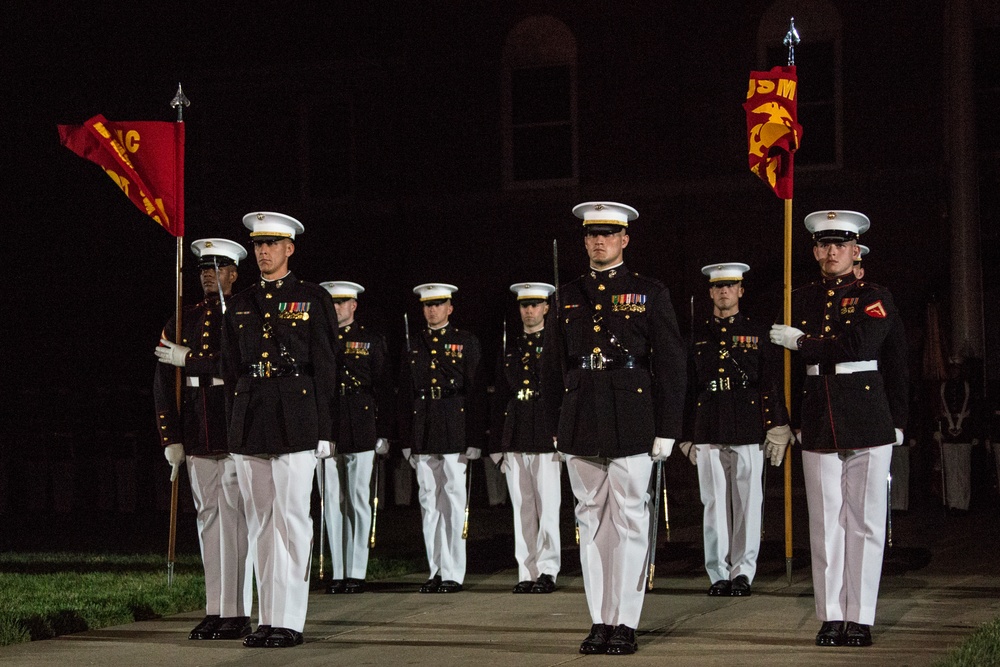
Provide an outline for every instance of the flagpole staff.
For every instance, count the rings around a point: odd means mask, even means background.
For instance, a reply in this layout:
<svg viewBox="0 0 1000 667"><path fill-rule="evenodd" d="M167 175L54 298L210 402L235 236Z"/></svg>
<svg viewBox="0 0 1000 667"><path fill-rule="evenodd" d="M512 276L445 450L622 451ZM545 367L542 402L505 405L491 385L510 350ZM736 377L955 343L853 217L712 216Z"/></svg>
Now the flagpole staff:
<svg viewBox="0 0 1000 667"><path fill-rule="evenodd" d="M792 198L786 198L784 202L784 284L783 309L784 323L791 326L792 244ZM791 500L792 494L791 481L792 475L791 462L793 449L789 447L784 463L784 501L786 578L790 584L792 580L793 543L792 534L792 509ZM783 43L788 49L788 66L795 66L795 47L801 40L794 24L794 16L790 20L789 29L784 38ZM789 349L784 349L784 389L786 408L791 411L791 353ZM790 153L789 160L793 159Z"/></svg>
<svg viewBox="0 0 1000 667"><path fill-rule="evenodd" d="M169 587L173 583L176 545L176 530L179 486L179 476L174 476L171 487L168 547L167 561L167 583ZM175 287L175 324L174 341L182 341L182 277L183 255L183 236L176 236ZM183 108L190 105L189 99L185 96L179 82L177 92L171 101L169 105L177 111L177 123L183 123ZM182 384L183 380L181 367L177 366L175 370L175 396L177 411L181 415L182 405Z"/></svg>

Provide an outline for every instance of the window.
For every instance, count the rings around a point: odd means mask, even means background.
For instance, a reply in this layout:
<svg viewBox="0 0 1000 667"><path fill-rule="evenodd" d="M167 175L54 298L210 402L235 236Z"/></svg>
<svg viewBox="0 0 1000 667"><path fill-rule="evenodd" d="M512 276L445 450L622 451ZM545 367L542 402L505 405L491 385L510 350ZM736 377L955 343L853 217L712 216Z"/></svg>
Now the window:
<svg viewBox="0 0 1000 667"><path fill-rule="evenodd" d="M531 17L516 25L508 35L504 51L503 175L506 186L534 186L575 182L577 174L575 68L576 56L575 41L565 25L552 17Z"/></svg>

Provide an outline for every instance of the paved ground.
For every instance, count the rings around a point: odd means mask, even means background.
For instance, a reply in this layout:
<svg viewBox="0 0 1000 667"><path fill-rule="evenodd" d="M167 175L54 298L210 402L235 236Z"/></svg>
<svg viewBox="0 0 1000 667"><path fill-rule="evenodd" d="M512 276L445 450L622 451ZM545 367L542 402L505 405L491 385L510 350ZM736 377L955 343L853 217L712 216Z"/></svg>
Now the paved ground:
<svg viewBox="0 0 1000 667"><path fill-rule="evenodd" d="M567 545L559 590L550 595L510 595L517 574L513 566L509 508L480 508L473 523L467 591L453 595L420 595L415 591L426 575L421 573L374 584L370 593L354 596L311 595L305 645L286 650L244 649L236 642L191 642L185 638L203 613L197 612L0 649L0 664L37 666L98 665L105 667L203 665L207 667L263 665L486 665L527 667L557 665L584 660L589 664L673 665L894 665L933 665L983 622L1000 616L1000 581L990 564L1000 545L1000 514L995 496L968 516L951 517L929 499L894 519L894 544L886 559L873 647L866 649L821 649L812 644L819 623L815 620L804 529L804 504L796 506L796 545L792 582L786 580L780 510L770 510L760 568L751 598L710 598L704 595L709 582L700 567L700 531L696 505L673 508L670 541L660 540L655 589L647 595L639 634L640 652L630 657L580 656L576 649L589 628L576 548ZM412 552L414 533L387 531L383 549ZM396 527L418 521L415 508L392 508L379 518ZM768 502L780 506L779 493L771 484ZM562 533L572 540L572 524Z"/></svg>

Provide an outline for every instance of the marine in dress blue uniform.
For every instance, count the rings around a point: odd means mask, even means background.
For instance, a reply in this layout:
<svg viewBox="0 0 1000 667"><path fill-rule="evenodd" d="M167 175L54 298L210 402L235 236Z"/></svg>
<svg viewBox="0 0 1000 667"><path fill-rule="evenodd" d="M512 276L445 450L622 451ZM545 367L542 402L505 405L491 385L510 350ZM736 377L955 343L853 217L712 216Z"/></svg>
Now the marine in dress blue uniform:
<svg viewBox="0 0 1000 667"><path fill-rule="evenodd" d="M387 350L384 338L354 319L359 297L365 290L360 284L348 281L329 281L321 284L330 294L337 317L337 328L333 341L337 362L337 389L340 415L336 454L317 465L317 474L325 477L320 489L325 493L324 512L331 553L331 582L327 588L327 593L360 593L364 591L369 552L369 535L372 523L371 482L376 453L385 455L389 450L387 428L391 420L387 412L391 397L387 368Z"/></svg>
<svg viewBox="0 0 1000 667"><path fill-rule="evenodd" d="M252 604L252 580L253 564L248 545L248 531L233 458L229 455L225 409L225 388L221 377L219 353L223 315L223 299L228 298L238 275L238 263L248 255L241 245L226 239L210 238L193 241L191 248L196 258L205 299L183 311L181 340L175 342L176 323L173 317L165 326L155 353L159 360L154 377L154 397L159 435L165 456L172 467L171 482L185 460L190 480L205 576L206 600L206 617L189 635L189 639L240 639L251 631L249 616ZM183 367L183 404L179 414L176 403L176 373L174 367Z"/></svg>
<svg viewBox="0 0 1000 667"><path fill-rule="evenodd" d="M255 212L244 215L243 224L249 228L261 277L254 285L229 300L223 331L222 360L223 379L232 392L228 399L229 445L237 464L237 475L246 510L251 542L255 544L259 621L257 629L243 640L246 647L288 647L300 644L307 610L313 533L310 511L311 485L317 457L329 457L333 449L338 418L336 406L336 361L330 341L337 321L328 292L317 285L299 280L288 268L288 260L295 250L294 238L305 230L299 221L281 213Z"/></svg>
<svg viewBox="0 0 1000 667"><path fill-rule="evenodd" d="M476 446L480 431L475 411L476 382L481 358L480 342L472 333L450 326L449 317L453 311L452 298L457 286L441 283L425 283L414 288L414 293L419 296L427 326L418 331L402 355L399 389L401 401L401 431L404 453L416 470L423 533L430 577L420 589L420 593L453 593L462 591L466 568L466 549L463 528L467 498L466 476L468 460L480 458L481 446Z"/></svg>
<svg viewBox="0 0 1000 667"><path fill-rule="evenodd" d="M687 432L691 439L678 447L697 466L701 499L704 507L703 531L706 569L710 579L709 595L750 596L760 545L763 500L762 473L766 457L775 465L780 465L791 436L780 384L782 359L779 350L768 342L768 325L753 319L740 309L744 274L751 267L742 263L725 263L703 266L702 273L709 277L709 295L713 302L713 315L695 326L690 353Z"/></svg>
<svg viewBox="0 0 1000 667"><path fill-rule="evenodd" d="M545 412L541 399L541 355L544 347L545 317L550 308L549 299L556 287L546 283L527 282L513 284L509 289L516 294L523 331L513 339L499 359L494 404L498 409L493 419L491 456L505 474L514 517L515 558L518 564L519 580L513 589L513 593L550 593L555 590L561 563L561 545L559 520L561 501L561 461L546 425Z"/></svg>
<svg viewBox="0 0 1000 667"><path fill-rule="evenodd" d="M792 350L797 367L792 376L802 387L793 393L792 427L800 432L809 516L813 582L817 617L823 622L815 640L818 646L866 646L872 643L870 627L874 623L885 537L887 505L886 481L891 459L891 447L902 442L907 397L890 396L888 392L907 385L904 364L880 369L880 354L899 316L889 290L874 283L858 279L852 270L853 260L860 254L856 239L871 226L866 215L851 211L828 210L810 213L804 221L814 240L813 253L821 271L822 279L795 290L792 295L792 325L772 325L770 341Z"/></svg>
<svg viewBox="0 0 1000 667"><path fill-rule="evenodd" d="M649 493L653 460L665 460L681 432L685 390L686 345L680 334L668 290L660 282L627 269L622 254L629 241L628 224L639 216L633 207L613 202L588 202L574 206L573 213L583 220L584 242L590 262L590 271L561 287L546 324L546 341L542 355L542 394L551 436L556 437L559 451L565 454L568 473L576 500L576 516L580 530L580 550L587 601L592 621L591 631L580 647L580 653L630 654L638 650L635 637L645 592L649 546Z"/></svg>

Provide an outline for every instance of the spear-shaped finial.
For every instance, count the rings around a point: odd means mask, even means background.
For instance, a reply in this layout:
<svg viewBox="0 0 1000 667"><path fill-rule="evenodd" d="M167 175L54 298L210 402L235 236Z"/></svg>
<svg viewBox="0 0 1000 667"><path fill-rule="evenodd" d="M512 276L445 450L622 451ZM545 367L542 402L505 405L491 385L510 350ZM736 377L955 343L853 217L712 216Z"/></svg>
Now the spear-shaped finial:
<svg viewBox="0 0 1000 667"><path fill-rule="evenodd" d="M788 65L792 67L795 63L795 46L798 45L801 40L798 32L795 27L793 16L790 20L790 27L784 38L783 43L788 49Z"/></svg>
<svg viewBox="0 0 1000 667"><path fill-rule="evenodd" d="M177 110L177 122L183 122L183 108L189 106L190 106L190 101L184 94L180 83L179 82L177 92L171 101L169 105Z"/></svg>

